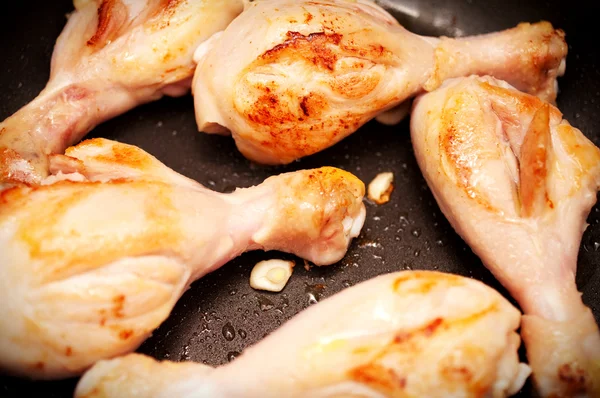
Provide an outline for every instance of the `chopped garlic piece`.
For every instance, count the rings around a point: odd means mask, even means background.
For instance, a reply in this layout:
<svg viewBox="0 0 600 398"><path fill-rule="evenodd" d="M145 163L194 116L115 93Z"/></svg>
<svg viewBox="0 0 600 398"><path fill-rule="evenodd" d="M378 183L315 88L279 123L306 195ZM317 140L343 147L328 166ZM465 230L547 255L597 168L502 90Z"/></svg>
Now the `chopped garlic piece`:
<svg viewBox="0 0 600 398"><path fill-rule="evenodd" d="M368 198L378 204L382 204L386 203L390 200L390 196L394 188L392 183L394 176L392 172L384 172L379 174L372 180L368 186Z"/></svg>
<svg viewBox="0 0 600 398"><path fill-rule="evenodd" d="M254 267L251 273L250 280L251 287L258 290L263 290L275 292L280 292L285 286L291 276L294 265L296 264L292 261L274 259L259 262Z"/></svg>

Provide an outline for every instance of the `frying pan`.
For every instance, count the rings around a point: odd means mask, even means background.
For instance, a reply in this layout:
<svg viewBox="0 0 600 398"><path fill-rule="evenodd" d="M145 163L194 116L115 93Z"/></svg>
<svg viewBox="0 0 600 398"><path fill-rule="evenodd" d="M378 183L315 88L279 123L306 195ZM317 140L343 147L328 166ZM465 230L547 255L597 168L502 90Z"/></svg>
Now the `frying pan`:
<svg viewBox="0 0 600 398"><path fill-rule="evenodd" d="M454 232L438 208L417 166L411 146L407 121L391 128L372 122L332 148L287 166L263 167L251 163L238 153L231 138L197 133L195 124L192 97L168 98L138 108L97 127L90 136L108 138L139 146L175 170L217 191L226 192L260 183L268 176L287 171L331 165L350 171L367 183L379 172L392 171L395 176L395 189L388 204L377 206L367 201L367 219L362 233L341 262L327 267L304 269L302 260L280 253L247 253L195 283L179 301L171 315L137 351L159 359L188 360L217 366L231 360L247 347L257 342L304 308L349 286L384 273L405 269L431 269L474 277L508 295L466 245ZM566 31L569 50L566 75L559 80L560 90L558 104L566 119L586 134L596 145L600 144L600 48L587 27L593 30L596 16L579 1L467 0L380 0L380 4L390 11L406 28L420 34L456 36L482 33L509 28L522 21L547 20ZM0 80L0 119L6 118L35 97L47 82L52 48L66 21L65 14L72 10L71 0L30 0L26 2L11 2L12 11L5 8L0 18L0 53L4 62ZM598 321L600 314L600 208L596 205L588 220L590 226L584 234L579 255L577 282L585 303L591 307ZM250 271L256 262L269 258L293 258L297 264L290 282L280 294L253 291L249 285ZM0 376L0 397L42 396L47 397L71 397L77 379L54 382L36 382ZM532 397L533 391L529 382L518 397Z"/></svg>

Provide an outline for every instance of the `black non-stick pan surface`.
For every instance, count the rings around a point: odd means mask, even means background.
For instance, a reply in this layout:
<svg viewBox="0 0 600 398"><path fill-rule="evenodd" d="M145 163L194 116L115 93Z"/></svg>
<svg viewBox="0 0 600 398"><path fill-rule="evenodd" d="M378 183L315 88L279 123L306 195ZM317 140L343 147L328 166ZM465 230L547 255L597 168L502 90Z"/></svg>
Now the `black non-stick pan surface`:
<svg viewBox="0 0 600 398"><path fill-rule="evenodd" d="M160 359L201 362L212 365L224 364L308 306L345 288L383 273L407 269L437 270L473 277L505 292L466 245L454 232L438 208L417 166L411 146L407 121L390 128L372 121L356 133L328 150L285 167L263 167L252 164L239 154L231 138L197 133L192 98L188 96L176 99L167 98L135 109L96 128L90 136L109 138L141 147L175 170L219 192L226 192L260 183L268 176L287 171L331 165L350 171L367 183L380 171L393 171L396 188L389 203L381 206L366 202L368 215L364 229L341 262L327 267L304 269L300 260L289 283L280 294L255 291L249 287L250 272L256 262L265 259L291 257L277 252L247 253L195 283L180 300L167 320L137 351ZM566 75L560 81L558 104L567 119L600 146L600 52L595 12L577 1L469 0L383 0L379 3L392 12L406 28L421 34L454 36L488 32L511 27L522 21L548 20L566 31L569 50ZM70 0L31 0L6 4L0 16L0 55L2 60L0 80L0 118L4 119L34 98L46 83L53 46L66 21L65 14L73 10ZM598 321L600 316L600 210L597 206L591 212L580 250L577 282L585 303L592 308ZM71 397L77 379L54 382L34 382L0 376L0 397ZM529 383L519 396L532 396L532 389Z"/></svg>

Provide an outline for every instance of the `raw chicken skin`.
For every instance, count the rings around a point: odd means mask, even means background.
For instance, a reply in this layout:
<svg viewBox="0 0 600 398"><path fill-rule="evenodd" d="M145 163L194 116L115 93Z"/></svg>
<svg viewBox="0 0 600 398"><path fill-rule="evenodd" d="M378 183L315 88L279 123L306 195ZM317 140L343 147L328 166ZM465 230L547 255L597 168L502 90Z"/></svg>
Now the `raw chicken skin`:
<svg viewBox="0 0 600 398"><path fill-rule="evenodd" d="M383 275L345 290L305 310L229 364L215 369L200 364L160 362L145 356L134 354L97 364L80 379L75 398L144 397L430 397L505 397L518 391L529 374L527 365L519 363L517 352L520 340L516 331L520 321L520 312L497 292L477 281L449 274L424 271L405 271Z"/></svg>
<svg viewBox="0 0 600 398"><path fill-rule="evenodd" d="M600 397L600 334L591 311L583 304L575 282L578 250L588 214L595 202L600 183L600 150L579 131L568 123L557 108L535 97L519 92L504 82L487 77L449 80L438 90L418 98L412 112L411 131L415 154L422 171L440 207L455 229L520 304L525 313L521 329L536 383L543 397Z"/></svg>
<svg viewBox="0 0 600 398"><path fill-rule="evenodd" d="M284 164L327 148L355 131L366 122L425 90L433 90L448 78L477 74L490 74L507 80L520 89L552 101L556 98L556 77L564 73L567 48L562 31L553 29L550 23L524 24L503 32L461 39L421 37L406 30L387 12L367 0L261 0L247 5L246 10L222 32L216 34L200 46L195 57L198 63L192 87L195 98L196 116L199 130L209 133L231 133L240 151L251 160L266 164Z"/></svg>
<svg viewBox="0 0 600 398"><path fill-rule="evenodd" d="M58 39L53 53L49 83L36 99L0 124L0 184L18 181L37 184L48 175L48 155L63 152L69 146L77 142L96 125L143 103L155 100L165 95L182 95L188 91L195 66L192 55L200 43L224 27L242 11L242 0L75 0L76 10L70 15L66 26Z"/></svg>
<svg viewBox="0 0 600 398"><path fill-rule="evenodd" d="M366 216L363 202L364 184L353 175L339 169L327 167L284 174L269 178L260 185L226 194L216 193L176 173L139 148L103 139L94 139L67 150L66 155L51 156L51 168L55 174L36 187L17 186L0 192L0 362L0 368L17 375L48 379L78 375L98 360L132 352L168 316L176 301L193 281L212 271L247 250L279 250L293 253L320 265L332 264L343 257L351 239L359 234Z"/></svg>

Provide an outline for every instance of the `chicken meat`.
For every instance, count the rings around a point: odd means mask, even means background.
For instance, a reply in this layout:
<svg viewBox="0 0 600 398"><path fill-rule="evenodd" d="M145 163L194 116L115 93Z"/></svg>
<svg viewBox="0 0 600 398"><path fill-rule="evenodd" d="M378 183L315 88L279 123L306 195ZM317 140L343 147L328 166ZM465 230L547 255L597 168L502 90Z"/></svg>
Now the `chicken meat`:
<svg viewBox="0 0 600 398"><path fill-rule="evenodd" d="M521 90L551 101L555 99L557 91L557 76L564 74L567 49L563 31L555 30L549 22L525 23L507 31L459 39L424 37L408 32L387 12L368 0L261 0L248 4L244 12L222 32L217 33L198 48L195 58L198 63L192 87L199 130L209 133L232 134L238 148L248 159L265 164L284 164L325 149L352 133L369 120L379 115L389 124L393 118L387 112L418 93L435 89L446 79L473 74L487 74L504 79Z"/></svg>
<svg viewBox="0 0 600 398"><path fill-rule="evenodd" d="M214 33L223 29L242 11L242 0L74 0L76 10L69 16L67 24L57 41L52 58L49 82L37 98L0 124L0 184L18 181L37 184L48 175L48 155L63 152L67 147L76 143L96 125L143 103L155 100L164 95L178 96L188 92L195 67L193 54L199 44Z"/></svg>
<svg viewBox="0 0 600 398"><path fill-rule="evenodd" d="M278 250L293 253L318 265L330 264L342 259L352 238L359 234L365 218L364 184L350 173L327 167L272 176L259 185L226 194L216 193L176 173L139 148L103 139L93 139L69 148L65 155L50 156L51 175L38 186L17 185L0 192L0 361L0 368L17 375L46 379L61 378L79 374L98 360L132 352L168 316L175 303L192 282L248 250Z"/></svg>
<svg viewBox="0 0 600 398"><path fill-rule="evenodd" d="M416 157L427 182L441 209L454 228L519 303L525 313L521 328L529 360L538 389L544 397L600 397L600 334L592 312L583 303L575 281L578 252L587 217L596 200L600 182L600 150L577 129L568 123L557 108L533 96L520 92L504 82L488 77L473 77L448 80L440 89L417 98L411 117L411 133Z"/></svg>
<svg viewBox="0 0 600 398"><path fill-rule="evenodd" d="M136 354L98 363L80 379L75 398L148 397L440 397L505 397L518 391L529 374L529 366L519 363L517 351L521 341L516 331L520 322L520 312L496 291L478 281L454 275L428 271L403 271L380 276L343 291L305 310L229 364L215 369L201 364L161 362Z"/></svg>

